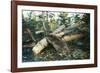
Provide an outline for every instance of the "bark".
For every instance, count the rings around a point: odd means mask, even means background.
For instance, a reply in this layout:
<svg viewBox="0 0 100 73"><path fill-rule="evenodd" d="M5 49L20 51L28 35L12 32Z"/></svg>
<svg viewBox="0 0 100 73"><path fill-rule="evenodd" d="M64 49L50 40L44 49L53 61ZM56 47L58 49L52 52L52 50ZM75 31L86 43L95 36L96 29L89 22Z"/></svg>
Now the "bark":
<svg viewBox="0 0 100 73"><path fill-rule="evenodd" d="M73 29L71 30L65 30L61 32L56 34L51 34L57 36L57 37L61 37L66 35L66 36L71 34L75 34L75 33L78 34L79 32L80 31L76 31ZM74 32L74 31L75 31L76 32Z"/></svg>
<svg viewBox="0 0 100 73"><path fill-rule="evenodd" d="M50 34L58 34L64 30L65 29L64 33L68 33L73 29L79 26L81 24L77 23L72 26L68 26L70 27L65 28L65 25L62 25L58 27L55 31L52 31L54 32Z"/></svg>
<svg viewBox="0 0 100 73"><path fill-rule="evenodd" d="M65 25L60 25L62 26L58 27L55 31L54 30L52 34L56 34L62 31L63 29L64 31Z"/></svg>
<svg viewBox="0 0 100 73"><path fill-rule="evenodd" d="M47 40L55 49L58 53L58 54L62 56L63 55L70 52L70 50L67 45L65 41L66 40L63 40L60 38L54 35L49 35L47 38Z"/></svg>
<svg viewBox="0 0 100 73"><path fill-rule="evenodd" d="M32 34L31 30L28 28L26 28L26 30L30 37L33 41L36 41Z"/></svg>
<svg viewBox="0 0 100 73"><path fill-rule="evenodd" d="M75 28L79 26L80 24L80 22L78 22L73 25L66 28L66 30L74 29Z"/></svg>

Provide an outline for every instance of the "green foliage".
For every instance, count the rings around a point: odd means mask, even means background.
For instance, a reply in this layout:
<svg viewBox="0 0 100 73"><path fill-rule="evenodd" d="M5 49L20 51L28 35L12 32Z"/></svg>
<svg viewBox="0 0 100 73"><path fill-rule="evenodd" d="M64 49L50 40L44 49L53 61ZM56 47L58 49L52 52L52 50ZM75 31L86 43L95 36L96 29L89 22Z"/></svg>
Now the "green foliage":
<svg viewBox="0 0 100 73"><path fill-rule="evenodd" d="M61 25L65 25L67 27L69 25L67 25L69 22L70 18L66 17L68 16L68 13L64 12L61 12L59 15L60 26Z"/></svg>

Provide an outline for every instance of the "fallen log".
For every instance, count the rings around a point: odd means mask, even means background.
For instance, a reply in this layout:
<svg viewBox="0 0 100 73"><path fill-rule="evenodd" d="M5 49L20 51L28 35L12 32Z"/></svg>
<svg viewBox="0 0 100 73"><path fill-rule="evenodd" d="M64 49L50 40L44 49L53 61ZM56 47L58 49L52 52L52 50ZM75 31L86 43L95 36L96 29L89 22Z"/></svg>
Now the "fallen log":
<svg viewBox="0 0 100 73"><path fill-rule="evenodd" d="M50 36L49 36L46 38L44 38L37 43L32 49L32 50L34 53L35 54L39 54L42 50L48 46L48 43L52 44L54 48L58 51L60 48L65 48L63 49L67 50L68 53L70 51L68 47L67 48L67 44L65 44L65 41L68 41L66 42L73 40L83 37L83 34L73 34L71 35L67 35L63 37L60 39L57 37L53 37L53 38ZM57 41L56 42L56 40L57 40ZM58 47L58 45L59 45L59 46Z"/></svg>
<svg viewBox="0 0 100 73"><path fill-rule="evenodd" d="M76 27L78 27L80 24L78 23L73 25L73 26L70 26L65 29L65 25L62 25L58 27L55 31L53 31L53 33L50 33L51 35L54 35L58 37L62 37L64 35L68 34L68 33L72 32L73 30L70 30ZM31 30L29 28L26 29L27 32L33 41L36 41L35 38L33 37ZM27 44L27 45L23 45L23 47L34 47L34 44ZM37 31L35 32L36 34L43 33L44 31ZM65 30L64 29L65 29ZM64 30L64 31L63 30ZM63 31L63 32L62 31Z"/></svg>
<svg viewBox="0 0 100 73"><path fill-rule="evenodd" d="M48 46L48 43L52 44L53 46L57 51L61 48L64 48L68 53L69 50L66 43L63 41L69 41L77 39L83 36L82 34L67 35L63 37L62 36L73 31L70 29L72 29L77 27L81 24L77 23L78 24L75 24L72 26L67 27L66 30L68 31L62 32L65 28L65 25L62 25L56 29L56 30L49 34L49 36L48 36L45 38L44 38L37 43L33 48L32 50L35 54L39 54L44 48ZM55 37L50 37L50 35L54 36ZM59 37L62 37L60 40ZM57 42L55 40L59 40ZM69 30L70 30L70 31L69 32ZM54 39L54 38L55 38L56 39ZM52 41L52 39L53 39L53 40ZM47 41L48 41L48 42L47 43Z"/></svg>

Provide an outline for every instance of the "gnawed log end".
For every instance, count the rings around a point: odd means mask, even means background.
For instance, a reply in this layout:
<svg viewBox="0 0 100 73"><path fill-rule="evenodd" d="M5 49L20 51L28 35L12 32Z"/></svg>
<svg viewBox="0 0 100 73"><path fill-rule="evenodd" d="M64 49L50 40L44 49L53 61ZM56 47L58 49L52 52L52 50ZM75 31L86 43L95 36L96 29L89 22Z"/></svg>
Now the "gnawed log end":
<svg viewBox="0 0 100 73"><path fill-rule="evenodd" d="M32 49L33 53L37 55L38 54L48 45L47 39L45 38L44 38L38 42Z"/></svg>

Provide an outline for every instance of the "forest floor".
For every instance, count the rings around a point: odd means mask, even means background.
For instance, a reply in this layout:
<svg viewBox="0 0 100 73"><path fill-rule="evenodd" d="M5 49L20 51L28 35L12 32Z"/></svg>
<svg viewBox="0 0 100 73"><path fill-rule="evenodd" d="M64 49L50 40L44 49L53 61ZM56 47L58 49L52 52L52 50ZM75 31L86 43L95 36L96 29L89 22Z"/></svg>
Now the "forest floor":
<svg viewBox="0 0 100 73"><path fill-rule="evenodd" d="M89 49L88 51L82 48L85 48L81 46L76 46L76 44L71 42L67 42L68 46L71 51L69 54L67 53L63 56L59 55L59 54L55 49L54 47L53 49L53 46L49 44L49 46L44 49L43 49L41 53L37 55L34 55L32 51L32 48L24 48L22 49L23 51L22 55L24 56L22 58L23 62L31 62L46 61L50 61L65 60L76 60L89 59L90 57Z"/></svg>

